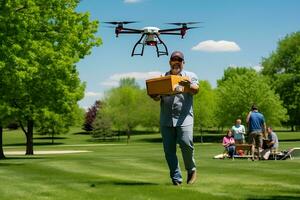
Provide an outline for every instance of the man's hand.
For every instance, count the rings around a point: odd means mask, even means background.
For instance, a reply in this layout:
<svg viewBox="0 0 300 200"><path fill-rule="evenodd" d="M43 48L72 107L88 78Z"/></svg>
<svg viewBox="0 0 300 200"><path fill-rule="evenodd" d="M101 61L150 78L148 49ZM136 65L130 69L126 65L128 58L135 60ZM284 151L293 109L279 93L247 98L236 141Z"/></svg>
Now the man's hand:
<svg viewBox="0 0 300 200"><path fill-rule="evenodd" d="M160 95L149 95L153 100L158 101L160 100Z"/></svg>
<svg viewBox="0 0 300 200"><path fill-rule="evenodd" d="M190 87L191 83L192 82L188 79L184 80L183 80L179 82L180 85L186 87Z"/></svg>

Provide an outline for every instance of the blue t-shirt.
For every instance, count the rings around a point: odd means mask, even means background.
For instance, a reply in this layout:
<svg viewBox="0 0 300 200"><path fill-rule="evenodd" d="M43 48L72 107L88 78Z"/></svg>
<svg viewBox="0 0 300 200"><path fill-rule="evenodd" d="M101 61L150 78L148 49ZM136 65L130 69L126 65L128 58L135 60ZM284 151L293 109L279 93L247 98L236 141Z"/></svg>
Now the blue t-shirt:
<svg viewBox="0 0 300 200"><path fill-rule="evenodd" d="M252 132L263 132L263 131L265 120L263 115L257 111L252 111L249 119L249 130L250 134Z"/></svg>

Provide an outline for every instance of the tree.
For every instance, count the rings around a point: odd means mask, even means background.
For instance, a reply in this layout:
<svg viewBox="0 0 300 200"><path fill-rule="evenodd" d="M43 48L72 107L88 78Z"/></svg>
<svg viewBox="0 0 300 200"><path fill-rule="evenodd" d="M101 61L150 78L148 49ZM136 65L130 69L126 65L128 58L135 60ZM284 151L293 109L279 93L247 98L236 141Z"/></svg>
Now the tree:
<svg viewBox="0 0 300 200"><path fill-rule="evenodd" d="M194 98L194 106L193 104L194 112L194 124L196 128L200 128L201 138L201 144L203 141L203 130L204 128L213 127L216 125L216 122L214 114L216 107L215 92L208 81L200 81L199 84L199 92Z"/></svg>
<svg viewBox="0 0 300 200"><path fill-rule="evenodd" d="M295 32L287 36L278 42L278 46L276 50L267 58L263 58L262 63L263 68L262 73L270 77L271 82L272 86L275 90L280 96L284 103L284 107L288 110L289 119L288 123L293 131L295 125L300 128L300 47L300 32Z"/></svg>
<svg viewBox="0 0 300 200"><path fill-rule="evenodd" d="M95 138L101 138L101 137L105 140L107 136L111 136L113 134L112 125L112 121L109 115L101 110L98 110L97 115L94 121L93 122L92 126L93 126L92 136Z"/></svg>
<svg viewBox="0 0 300 200"><path fill-rule="evenodd" d="M231 74L224 78L225 81L219 81L217 91L217 101L218 103L216 115L217 116L218 124L222 127L227 126L231 126L234 122L237 117L242 117L246 118L248 112L252 104L255 103L258 105L259 109L264 115L268 124L276 125L280 125L281 121L287 120L286 109L282 105L282 103L278 95L272 90L270 86L267 78L259 74L253 69L244 69L245 74L240 74L241 69L237 68L228 68L224 74ZM230 73L226 73L227 70L232 72Z"/></svg>
<svg viewBox="0 0 300 200"><path fill-rule="evenodd" d="M9 107L6 103L2 102L1 101L1 96L0 98L0 159L4 159L5 157L3 149L3 127L5 127L12 119L12 114L14 110L13 108Z"/></svg>
<svg viewBox="0 0 300 200"><path fill-rule="evenodd" d="M83 121L77 118L83 118L83 116L81 112L80 114L81 110L77 105L77 109L76 107L74 107L75 111L68 113L60 114L50 111L46 109L40 110L40 112L44 112L39 114L40 117L36 124L36 126L38 129L38 133L42 135L50 135L52 138L52 145L54 142L54 135L63 134L68 132L69 131L69 127L74 125L79 122L76 120L80 120L81 123Z"/></svg>
<svg viewBox="0 0 300 200"><path fill-rule="evenodd" d="M199 85L200 87L199 92L194 98L194 112L195 118L194 116L195 127L199 127L201 129L215 126L216 124L214 113L216 107L215 92L208 81L200 81Z"/></svg>
<svg viewBox="0 0 300 200"><path fill-rule="evenodd" d="M88 110L85 115L85 121L83 127L84 130L87 131L92 131L94 129L93 124L96 118L97 112L100 108L102 103L100 100L96 100L98 101L95 101L94 105L93 105L89 108L88 109Z"/></svg>
<svg viewBox="0 0 300 200"><path fill-rule="evenodd" d="M16 116L26 136L26 155L33 155L33 131L34 125L42 116L44 110L62 115L73 112L77 105L77 101L83 98L84 92L85 84L80 82L79 75L75 64L86 55L89 54L92 47L101 43L101 40L95 36L98 25L98 21L89 21L89 13L79 13L75 10L80 0L67 0L63 1L57 0L50 1L46 0L34 1L36 0L16 0L14 1L1 1L0 6L0 75L1 85L0 92L3 96L1 99L17 109Z"/></svg>
<svg viewBox="0 0 300 200"><path fill-rule="evenodd" d="M104 105L100 112L98 121L102 118L107 119L107 118L111 119L112 126L118 130L124 130L127 134L127 141L129 141L132 130L139 125L146 127L150 127L157 126L158 122L159 114L159 107L158 103L153 101L152 99L147 96L146 91L139 88L134 79L128 78L129 81L121 79L119 87L111 89L106 95L103 105ZM95 127L96 129L99 127ZM98 119L98 113L97 116Z"/></svg>
<svg viewBox="0 0 300 200"><path fill-rule="evenodd" d="M148 96L146 90L141 90L140 93L140 99L139 101L143 103L140 103L139 108L140 111L139 116L141 120L140 123L143 127L147 127L153 130L154 129L159 127L160 108L159 102L155 101Z"/></svg>
<svg viewBox="0 0 300 200"><path fill-rule="evenodd" d="M112 89L109 93L105 105L104 109L104 113L108 114L112 120L114 126L119 130L125 130L127 134L127 140L129 141L131 133L134 127L136 127L141 121L140 115L141 109L138 108L141 106L140 95L140 89L129 86L123 86L121 87Z"/></svg>

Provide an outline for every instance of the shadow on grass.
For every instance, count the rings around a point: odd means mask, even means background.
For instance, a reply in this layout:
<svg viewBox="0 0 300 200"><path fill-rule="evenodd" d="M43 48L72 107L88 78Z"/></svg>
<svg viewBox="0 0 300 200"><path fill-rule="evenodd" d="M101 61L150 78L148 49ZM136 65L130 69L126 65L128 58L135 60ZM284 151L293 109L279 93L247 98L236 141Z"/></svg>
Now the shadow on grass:
<svg viewBox="0 0 300 200"><path fill-rule="evenodd" d="M203 136L202 141L205 142L216 143L220 143L222 142L222 138L221 137L217 135L213 135L209 136L205 135L207 136ZM160 137L156 138L145 138L141 139L141 141L153 143L162 143L162 138ZM195 136L194 134L193 141L198 143L201 142L201 136L197 135Z"/></svg>
<svg viewBox="0 0 300 200"><path fill-rule="evenodd" d="M92 133L87 131L83 131L81 132L76 132L72 134L74 135L91 135Z"/></svg>
<svg viewBox="0 0 300 200"><path fill-rule="evenodd" d="M13 166L22 166L25 164L23 163L0 163L0 167Z"/></svg>
<svg viewBox="0 0 300 200"><path fill-rule="evenodd" d="M10 156L8 157L6 156L7 157L3 160L27 160L40 159L44 159L49 157L46 157L38 155L24 155L22 156Z"/></svg>
<svg viewBox="0 0 300 200"><path fill-rule="evenodd" d="M38 146L51 145L59 145L64 144L66 143L58 142L53 142L55 143L49 142L34 142L34 146ZM2 145L5 147L6 146L26 146L26 144L24 143L14 143L10 144L6 144Z"/></svg>
<svg viewBox="0 0 300 200"><path fill-rule="evenodd" d="M159 185L156 183L145 182L133 181L115 181L111 180L113 181L101 181L89 182L90 187L97 187L97 185L114 185L131 186L144 186Z"/></svg>
<svg viewBox="0 0 300 200"><path fill-rule="evenodd" d="M52 139L56 140L67 139L67 137L61 137L55 136L57 137L53 137L47 136L49 137L34 137L34 139L47 140L52 140Z"/></svg>
<svg viewBox="0 0 300 200"><path fill-rule="evenodd" d="M248 200L299 200L300 196L271 196L267 197L252 197L246 199Z"/></svg>
<svg viewBox="0 0 300 200"><path fill-rule="evenodd" d="M5 166L18 166L25 165L25 163L24 162L18 163L11 163L8 161L19 160L32 160L45 159L46 157L42 156L44 157L38 156L31 156L33 155L28 156L24 155L25 156L11 156L7 157L7 155L4 159L0 159L0 167ZM2 161L4 162L1 162Z"/></svg>

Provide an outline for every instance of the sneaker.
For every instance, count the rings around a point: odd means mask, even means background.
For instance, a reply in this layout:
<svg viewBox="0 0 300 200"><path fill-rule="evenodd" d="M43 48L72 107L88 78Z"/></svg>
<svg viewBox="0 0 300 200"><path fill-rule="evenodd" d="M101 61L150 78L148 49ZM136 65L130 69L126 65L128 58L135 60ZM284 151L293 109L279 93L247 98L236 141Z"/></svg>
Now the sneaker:
<svg viewBox="0 0 300 200"><path fill-rule="evenodd" d="M172 181L173 185L177 186L181 186L182 182L174 180Z"/></svg>
<svg viewBox="0 0 300 200"><path fill-rule="evenodd" d="M187 184L193 184L196 180L197 179L196 175L196 171L192 171L189 175L188 173L187 180Z"/></svg>

